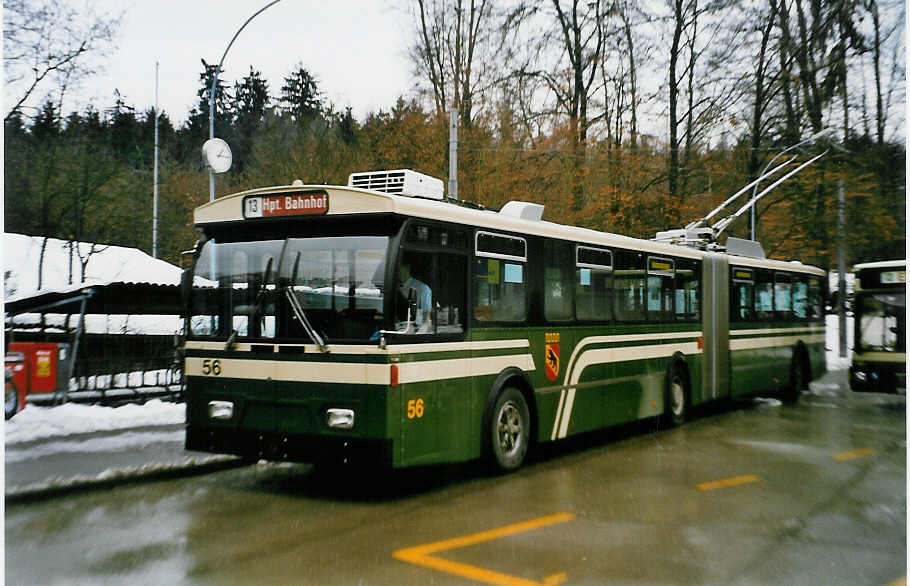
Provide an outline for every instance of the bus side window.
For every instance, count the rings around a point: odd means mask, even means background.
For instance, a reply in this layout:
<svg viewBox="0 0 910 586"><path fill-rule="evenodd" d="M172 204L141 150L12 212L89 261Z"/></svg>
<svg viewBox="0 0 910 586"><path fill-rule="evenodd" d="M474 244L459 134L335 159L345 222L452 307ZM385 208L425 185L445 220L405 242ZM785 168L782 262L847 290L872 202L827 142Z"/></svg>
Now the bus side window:
<svg viewBox="0 0 910 586"><path fill-rule="evenodd" d="M545 318L549 321L567 321L573 319L573 280L570 244L562 241L546 240L544 249L545 263L544 303Z"/></svg>
<svg viewBox="0 0 910 586"><path fill-rule="evenodd" d="M693 260L680 259L676 261L675 282L675 311L676 319L680 321L698 321L700 313L699 288L699 264Z"/></svg>
<svg viewBox="0 0 910 586"><path fill-rule="evenodd" d="M473 284L474 292L474 317L479 321L524 321L527 313L526 271L527 255L527 243L524 238L480 231L475 234L475 263Z"/></svg>
<svg viewBox="0 0 910 586"><path fill-rule="evenodd" d="M765 321L772 321L774 318L774 306L773 302L774 290L773 276L771 270L759 269L755 269L756 279L755 314L756 320Z"/></svg>
<svg viewBox="0 0 910 586"><path fill-rule="evenodd" d="M786 321L792 319L792 285L790 275L782 273L776 273L774 284L774 299L775 319L781 321Z"/></svg>
<svg viewBox="0 0 910 586"><path fill-rule="evenodd" d="M731 267L732 275L730 299L730 315L731 321L738 322L748 322L754 320L755 297L754 274L753 269L742 267Z"/></svg>
<svg viewBox="0 0 910 586"><path fill-rule="evenodd" d="M647 313L649 321L669 321L673 319L674 284L674 260L658 257L649 256L647 271Z"/></svg>
<svg viewBox="0 0 910 586"><path fill-rule="evenodd" d="M809 316L809 309L808 286L807 280L805 276L795 276L793 281L792 292L792 301L794 317L798 320L806 320Z"/></svg>
<svg viewBox="0 0 910 586"><path fill-rule="evenodd" d="M809 318L813 320L822 319L823 317L823 294L820 280L816 277L809 278L808 293L808 306Z"/></svg>
<svg viewBox="0 0 910 586"><path fill-rule="evenodd" d="M645 256L641 253L629 251L617 251L616 256L614 274L614 291L615 313L617 321L639 321L645 319Z"/></svg>
<svg viewBox="0 0 910 586"><path fill-rule="evenodd" d="M579 246L576 249L576 316L578 320L587 321L606 321L612 319L612 269L613 263L611 251L608 250Z"/></svg>
<svg viewBox="0 0 910 586"><path fill-rule="evenodd" d="M474 316L479 321L524 321L526 314L524 264L492 258L477 258L475 264L474 292L475 305Z"/></svg>

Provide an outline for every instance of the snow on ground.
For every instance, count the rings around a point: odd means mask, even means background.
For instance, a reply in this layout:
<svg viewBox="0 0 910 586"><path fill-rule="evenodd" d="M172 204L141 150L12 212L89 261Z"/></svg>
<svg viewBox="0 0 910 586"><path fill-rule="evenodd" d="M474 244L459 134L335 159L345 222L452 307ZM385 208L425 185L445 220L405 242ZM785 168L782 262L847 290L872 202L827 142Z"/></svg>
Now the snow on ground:
<svg viewBox="0 0 910 586"><path fill-rule="evenodd" d="M83 440L64 440L47 443L43 443L20 450L7 449L5 459L6 464L38 459L49 455L70 454L77 456L94 453L114 452L145 448L153 444L182 444L186 432L182 428L177 430L130 432L110 437L106 436L90 438Z"/></svg>
<svg viewBox="0 0 910 586"><path fill-rule="evenodd" d="M181 403L171 403L153 399L142 405L129 404L118 407L110 407L69 403L51 407L45 407L30 405L5 423L5 444L9 446L14 444L62 436L105 431L112 431L140 427L180 424L185 423L185 405Z"/></svg>

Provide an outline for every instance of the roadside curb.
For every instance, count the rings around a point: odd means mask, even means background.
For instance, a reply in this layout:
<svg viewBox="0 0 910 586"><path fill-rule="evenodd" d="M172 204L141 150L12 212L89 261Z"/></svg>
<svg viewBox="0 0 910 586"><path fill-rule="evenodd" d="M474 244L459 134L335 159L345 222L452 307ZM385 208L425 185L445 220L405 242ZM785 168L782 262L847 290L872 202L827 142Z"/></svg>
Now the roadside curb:
<svg viewBox="0 0 910 586"><path fill-rule="evenodd" d="M7 487L5 493L5 505L20 504L39 501L58 496L93 490L109 488L139 482L163 480L194 476L218 471L247 466L249 462L233 456L210 456L200 460L193 458L181 463L169 464L152 464L135 467L130 467L107 471L95 477L78 476L69 478L52 478L45 482L31 484L19 487Z"/></svg>

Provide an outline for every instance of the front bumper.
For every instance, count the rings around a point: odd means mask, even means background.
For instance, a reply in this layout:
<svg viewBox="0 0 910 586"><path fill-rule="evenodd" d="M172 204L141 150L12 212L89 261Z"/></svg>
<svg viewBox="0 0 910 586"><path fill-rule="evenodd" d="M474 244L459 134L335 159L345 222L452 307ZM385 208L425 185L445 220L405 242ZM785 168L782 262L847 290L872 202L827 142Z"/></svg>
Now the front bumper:
<svg viewBox="0 0 910 586"><path fill-rule="evenodd" d="M337 463L368 466L392 467L392 439L343 438L303 434L293 434L197 426L189 425L186 429L185 446L187 450L236 455L249 460L259 459L311 463Z"/></svg>

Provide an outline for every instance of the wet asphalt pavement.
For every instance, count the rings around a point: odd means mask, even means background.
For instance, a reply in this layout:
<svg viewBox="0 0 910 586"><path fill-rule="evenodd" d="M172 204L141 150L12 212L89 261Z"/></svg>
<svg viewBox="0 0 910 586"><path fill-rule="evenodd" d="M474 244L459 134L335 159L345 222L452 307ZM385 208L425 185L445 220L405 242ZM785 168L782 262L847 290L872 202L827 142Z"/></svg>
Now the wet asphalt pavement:
<svg viewBox="0 0 910 586"><path fill-rule="evenodd" d="M851 395L842 372L825 375L793 407L766 400L748 401L719 412L704 414L681 428L659 432L649 423L543 450L518 474L490 478L473 465L426 468L389 473L319 470L304 465L260 464L183 478L137 481L33 501L7 503L5 525L6 584L249 584L254 583L305 584L888 584L906 576L906 421L904 396Z"/></svg>

